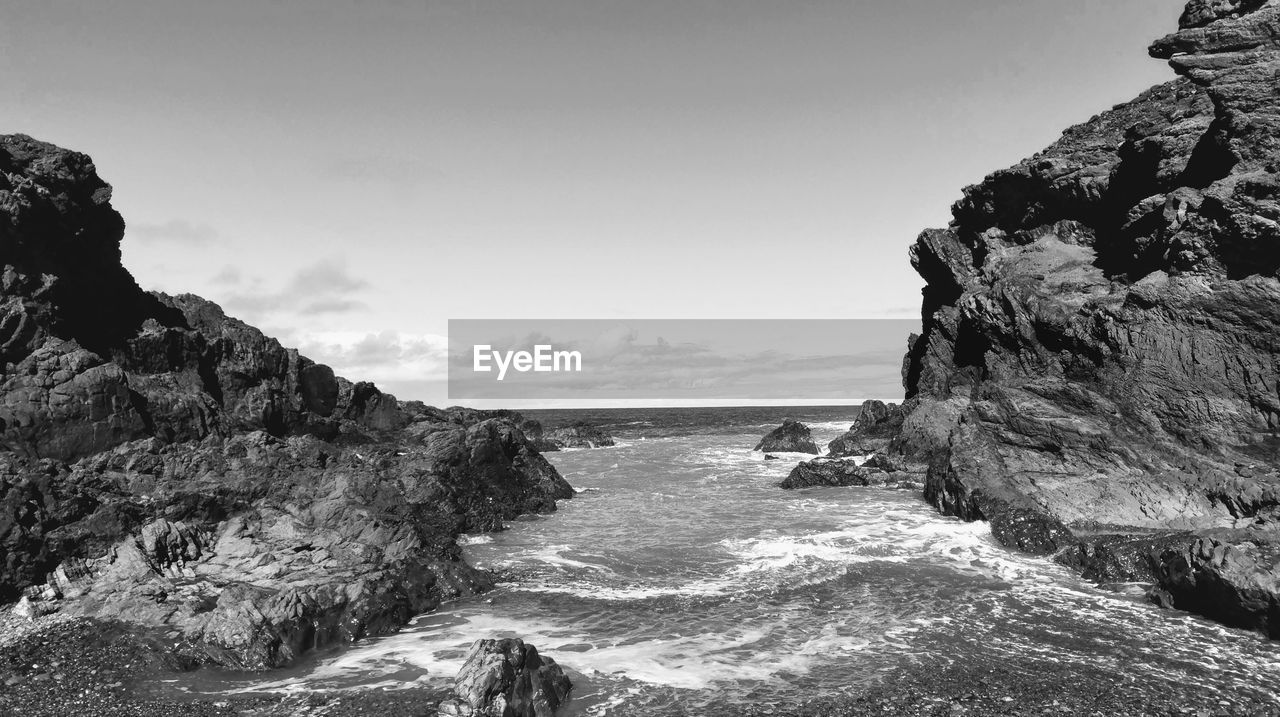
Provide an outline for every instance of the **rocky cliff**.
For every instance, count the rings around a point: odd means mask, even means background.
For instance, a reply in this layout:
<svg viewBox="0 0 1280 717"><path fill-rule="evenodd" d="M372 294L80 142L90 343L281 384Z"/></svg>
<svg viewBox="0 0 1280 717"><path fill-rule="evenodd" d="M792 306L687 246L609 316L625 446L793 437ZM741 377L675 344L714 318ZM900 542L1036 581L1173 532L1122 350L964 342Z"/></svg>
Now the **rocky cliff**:
<svg viewBox="0 0 1280 717"><path fill-rule="evenodd" d="M396 399L368 383L350 383L194 295L169 296L141 291L119 260L125 227L89 157L19 135L0 136L0 574L0 603L18 600L27 614L52 610L126 622L161 636L189 661L252 668L287 664L311 648L389 631L451 596L486 588L490 579L461 562L454 537L463 531L495 530L520 513L550 511L573 491L519 431L519 415L436 409Z"/></svg>
<svg viewBox="0 0 1280 717"><path fill-rule="evenodd" d="M1145 581L1158 601L1280 637L1280 575L1276 564L1280 534L1280 477L1277 473L1280 421L1280 105L1280 2L1258 0L1192 0L1177 32L1152 44L1151 55L1166 59L1180 77L1070 129L1050 148L965 190L948 228L924 231L911 250L912 263L925 281L922 334L912 339L903 371L908 400L886 456L927 468L926 498L944 513L991 521L997 538L1019 549L1055 555L1101 581Z"/></svg>

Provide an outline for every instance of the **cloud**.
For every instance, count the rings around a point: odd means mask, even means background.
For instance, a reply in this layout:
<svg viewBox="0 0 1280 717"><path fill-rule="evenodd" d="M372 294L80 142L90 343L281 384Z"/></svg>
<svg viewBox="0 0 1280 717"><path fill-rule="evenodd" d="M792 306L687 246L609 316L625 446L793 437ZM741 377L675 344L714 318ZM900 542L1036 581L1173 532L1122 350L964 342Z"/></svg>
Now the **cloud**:
<svg viewBox="0 0 1280 717"><path fill-rule="evenodd" d="M211 278L211 283L219 285L237 285L241 284L243 280L243 276L239 269L230 265L226 265L218 273Z"/></svg>
<svg viewBox="0 0 1280 717"><path fill-rule="evenodd" d="M318 301L307 304L300 309L299 313L305 315L342 314L368 309L368 305L360 301L340 299Z"/></svg>
<svg viewBox="0 0 1280 717"><path fill-rule="evenodd" d="M286 292L296 295L311 296L331 296L337 294L348 294L369 287L369 282L350 275L346 266L332 259L327 259L299 270L289 283Z"/></svg>
<svg viewBox="0 0 1280 717"><path fill-rule="evenodd" d="M229 312L250 319L261 319L267 313L286 312L304 315L319 315L349 313L366 309L367 305L352 297L370 286L369 282L352 275L346 266L335 259L325 259L300 269L279 289L265 288L260 278L249 281L247 287L224 298L222 303ZM224 283L240 286L246 282L232 269L231 274Z"/></svg>
<svg viewBox="0 0 1280 717"><path fill-rule="evenodd" d="M213 242L218 236L217 230L203 224L194 224L184 220L175 219L160 223L141 223L129 225L127 229L127 236L145 243L163 242L180 243L194 245L200 245Z"/></svg>
<svg viewBox="0 0 1280 717"><path fill-rule="evenodd" d="M432 334L410 334L393 331L375 332L322 331L318 332L302 332L296 335L297 347L301 353L316 361L327 364L339 374L353 380L370 380L381 385L394 383L402 385L418 382L443 382L447 376L448 358L448 337Z"/></svg>

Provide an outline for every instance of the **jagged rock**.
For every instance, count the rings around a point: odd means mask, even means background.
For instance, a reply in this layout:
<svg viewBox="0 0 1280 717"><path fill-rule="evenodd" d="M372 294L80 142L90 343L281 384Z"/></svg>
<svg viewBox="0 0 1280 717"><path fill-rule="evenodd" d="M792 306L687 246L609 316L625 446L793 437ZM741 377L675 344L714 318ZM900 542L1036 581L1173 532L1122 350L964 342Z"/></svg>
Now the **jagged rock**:
<svg viewBox="0 0 1280 717"><path fill-rule="evenodd" d="M441 703L437 713L443 717L552 717L567 701L572 685L562 669L549 657L540 656L536 648L518 639L482 639L473 644L456 679L454 688L458 697Z"/></svg>
<svg viewBox="0 0 1280 717"><path fill-rule="evenodd" d="M1055 556L1057 562L1076 569L1087 579L1102 583L1141 583L1154 584L1160 580L1160 556L1167 550L1184 548L1194 542L1196 536L1187 533L1121 534L1104 534L1082 534L1075 545Z"/></svg>
<svg viewBox="0 0 1280 717"><path fill-rule="evenodd" d="M832 456L865 456L886 448L891 438L895 436L902 424L904 414L900 405L873 400L864 403L858 416L848 431L828 444L828 454Z"/></svg>
<svg viewBox="0 0 1280 717"><path fill-rule="evenodd" d="M541 452L554 452L569 448L594 448L614 446L615 442L611 436L598 428L584 421L577 421L567 426L546 430L539 421L532 419L521 419L520 426L529 442Z"/></svg>
<svg viewBox="0 0 1280 717"><path fill-rule="evenodd" d="M755 451L806 453L817 455L819 452L816 445L812 440L809 427L793 419L788 418L783 421L782 425L765 435L755 447Z"/></svg>
<svg viewBox="0 0 1280 717"><path fill-rule="evenodd" d="M538 450L542 452L555 452L561 450L560 446L546 437L544 429L540 421L532 419L526 419L521 423L520 427L531 444Z"/></svg>
<svg viewBox="0 0 1280 717"><path fill-rule="evenodd" d="M1278 458L1280 335L1280 101L1280 5L1256 0L1196 0L1188 4L1179 30L1150 48L1183 76L1071 128L1045 151L964 190L949 227L923 232L912 249L912 263L925 280L922 333L910 339L904 370L906 397L901 424L883 452L897 462L929 466L924 497L944 513L991 521L998 540L1031 552L1052 552L1101 581L1130 576L1154 579L1165 602L1237 624L1272 630L1264 615L1276 597L1275 567L1263 558L1280 539ZM1239 558L1222 562L1188 551L1188 540L1209 536L1240 548Z"/></svg>
<svg viewBox="0 0 1280 717"><path fill-rule="evenodd" d="M569 448L595 448L612 446L616 443L611 436L598 428L582 421L578 421L568 426L554 429L545 432L544 443L555 446L554 450Z"/></svg>
<svg viewBox="0 0 1280 717"><path fill-rule="evenodd" d="M779 486L785 489L791 489L818 486L864 486L869 484L871 471L862 469L858 464L851 460L815 458L797 465Z"/></svg>
<svg viewBox="0 0 1280 717"><path fill-rule="evenodd" d="M1160 554L1155 599L1165 605L1198 613L1233 626L1257 630L1280 640L1280 574L1276 571L1280 562L1280 549L1274 543L1258 543L1235 536L1229 540L1206 536L1179 548L1169 548Z"/></svg>
<svg viewBox="0 0 1280 717"><path fill-rule="evenodd" d="M170 296L142 291L119 262L125 223L110 205L110 187L99 178L89 157L19 135L2 135L0 141L0 367L0 449L31 456L75 460L129 440L153 435L167 441L195 440L209 435L263 429L275 435L313 434L323 438L394 430L406 423L393 397L385 397L370 384L351 384L244 323L226 316L215 304L191 295Z"/></svg>
<svg viewBox="0 0 1280 717"><path fill-rule="evenodd" d="M488 588L492 579L462 562L455 538L462 531L498 530L521 513L551 511L574 491L523 436L519 414L432 408L386 395L369 383L351 383L196 296L146 294L119 263L124 223L109 203L110 191L88 158L20 135L0 136L0 522L0 603L22 598L22 610L87 616L175 636L182 664L210 662L243 669L286 665L314 648L389 632L444 599Z"/></svg>
<svg viewBox="0 0 1280 717"><path fill-rule="evenodd" d="M918 489L922 487L922 473L899 471L880 463L865 462L860 465L852 459L822 457L803 462L797 465L779 487L790 489L820 486L873 486Z"/></svg>

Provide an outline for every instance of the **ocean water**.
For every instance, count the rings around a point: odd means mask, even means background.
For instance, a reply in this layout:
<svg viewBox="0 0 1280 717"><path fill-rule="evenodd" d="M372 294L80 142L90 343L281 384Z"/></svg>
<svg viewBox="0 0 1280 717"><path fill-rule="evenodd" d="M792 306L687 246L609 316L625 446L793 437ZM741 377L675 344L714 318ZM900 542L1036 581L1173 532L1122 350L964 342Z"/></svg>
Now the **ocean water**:
<svg viewBox="0 0 1280 717"><path fill-rule="evenodd" d="M576 685L569 715L714 715L723 704L781 705L859 691L903 670L926 671L961 664L1042 664L1122 677L1125 688L1208 699L1248 697L1280 703L1280 647L1260 637L1146 603L1140 587L1101 590L1048 560L1012 553L994 543L986 526L940 516L915 493L872 488L821 488L786 492L775 486L803 456L785 454L770 462L750 448L787 415L809 423L820 446L847 429L857 408L689 409L527 413L551 426L581 418L602 426L619 440L617 447L546 454L579 493L552 515L519 519L504 532L463 537L467 559L504 576L498 591L449 603L396 635L373 639L281 674L203 688L233 692L392 688L407 685L449 685L472 641L481 637L521 637L564 665Z"/></svg>

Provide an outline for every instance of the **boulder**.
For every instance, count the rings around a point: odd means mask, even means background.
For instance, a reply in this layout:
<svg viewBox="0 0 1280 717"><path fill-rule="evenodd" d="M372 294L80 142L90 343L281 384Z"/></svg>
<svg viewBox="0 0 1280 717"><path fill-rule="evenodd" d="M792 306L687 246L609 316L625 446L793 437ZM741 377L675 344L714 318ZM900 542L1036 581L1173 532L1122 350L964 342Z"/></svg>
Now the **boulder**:
<svg viewBox="0 0 1280 717"><path fill-rule="evenodd" d="M551 717L567 703L572 684L560 666L551 658L539 655L537 649L519 639L481 639L473 644L455 681L454 688L457 697L441 702L437 713L442 717Z"/></svg>
<svg viewBox="0 0 1280 717"><path fill-rule="evenodd" d="M780 426L764 436L760 442L755 446L754 450L769 452L784 452L818 454L817 445L812 441L810 430L806 425L788 417Z"/></svg>

